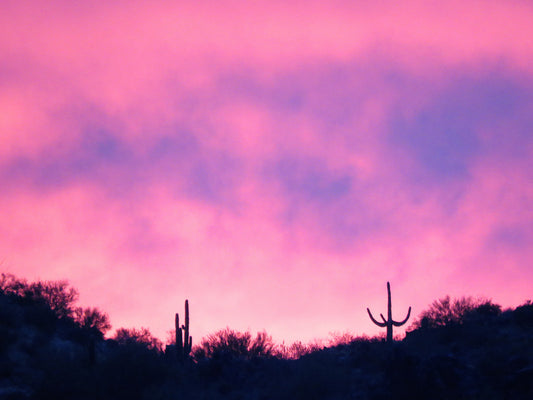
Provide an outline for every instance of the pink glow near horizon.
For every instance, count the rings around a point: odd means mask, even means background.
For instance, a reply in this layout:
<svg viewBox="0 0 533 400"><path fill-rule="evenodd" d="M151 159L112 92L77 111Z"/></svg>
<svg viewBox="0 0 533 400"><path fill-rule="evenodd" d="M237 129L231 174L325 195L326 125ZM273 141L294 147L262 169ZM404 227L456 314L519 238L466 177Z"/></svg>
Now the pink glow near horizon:
<svg viewBox="0 0 533 400"><path fill-rule="evenodd" d="M531 298L533 219L533 46L533 6L521 1L448 2L445 7L418 1L357 7L350 2L149 2L76 3L61 1L41 2L6 2L0 14L0 257L2 270L30 279L68 279L81 293L81 302L109 312L114 328L147 326L163 340L187 297L191 304L193 334L197 339L222 328L265 330L280 341L307 340L346 330L358 335L379 333L366 314L367 306L377 313L386 311L386 281L391 281L395 318L402 318L410 304L415 316L434 300L447 294L485 296L507 307Z"/></svg>

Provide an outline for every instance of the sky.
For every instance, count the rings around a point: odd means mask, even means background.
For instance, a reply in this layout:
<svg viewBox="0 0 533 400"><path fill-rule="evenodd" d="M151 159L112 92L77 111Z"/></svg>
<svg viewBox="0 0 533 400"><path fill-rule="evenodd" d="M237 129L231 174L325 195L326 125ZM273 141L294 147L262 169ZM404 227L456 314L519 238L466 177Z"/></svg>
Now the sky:
<svg viewBox="0 0 533 400"><path fill-rule="evenodd" d="M471 295L487 297L507 308L533 298L533 7L530 1L303 1L6 1L0 3L0 270L31 280L67 280L80 291L80 304L106 310L114 327L147 327L164 341L177 313L183 314L184 300L189 298L193 341L226 327L254 332L265 330L278 342L308 341L338 332L373 335L383 331L371 322L365 309L386 314L386 281L391 282L393 317L401 321L411 305L413 319L438 297Z"/></svg>

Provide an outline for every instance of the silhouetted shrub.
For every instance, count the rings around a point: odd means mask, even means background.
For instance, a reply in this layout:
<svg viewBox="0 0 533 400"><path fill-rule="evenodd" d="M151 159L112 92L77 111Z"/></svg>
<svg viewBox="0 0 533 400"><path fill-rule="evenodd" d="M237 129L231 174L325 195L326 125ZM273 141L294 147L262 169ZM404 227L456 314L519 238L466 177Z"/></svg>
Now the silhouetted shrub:
<svg viewBox="0 0 533 400"><path fill-rule="evenodd" d="M490 301L487 301L476 307L473 311L476 314L483 316L487 316L492 317L500 315L502 311L501 306L497 304L495 304Z"/></svg>
<svg viewBox="0 0 533 400"><path fill-rule="evenodd" d="M77 290L69 286L68 281L49 281L28 283L26 280L18 278L11 274L2 273L0 276L0 291L5 294L19 297L21 299L32 302L41 302L45 304L60 318L73 317L75 312L75 304L79 296Z"/></svg>
<svg viewBox="0 0 533 400"><path fill-rule="evenodd" d="M274 344L271 337L264 332L258 332L254 339L249 331L242 333L226 328L215 333L202 340L201 344L193 349L193 355L195 359L210 358L241 358L248 359L256 357L269 357L275 355Z"/></svg>
<svg viewBox="0 0 533 400"><path fill-rule="evenodd" d="M6 295L13 295L21 297L23 296L24 290L27 286L27 281L18 278L12 274L2 273L0 275L0 292Z"/></svg>
<svg viewBox="0 0 533 400"><path fill-rule="evenodd" d="M138 329L134 328L119 328L116 332L112 339L116 341L119 345L126 346L131 346L144 347L150 350L162 351L162 342L158 339L152 336L151 332L146 328L142 328Z"/></svg>
<svg viewBox="0 0 533 400"><path fill-rule="evenodd" d="M315 348L313 345L304 344L300 341L297 341L292 343L292 344L288 346L284 344L278 345L276 348L275 356L279 358L289 360L295 360L314 351L319 350L318 344Z"/></svg>
<svg viewBox="0 0 533 400"><path fill-rule="evenodd" d="M68 281L46 281L44 282L35 282L29 285L29 292L31 297L38 300L43 300L59 318L73 317L74 313L74 305L79 296L77 290L69 286Z"/></svg>
<svg viewBox="0 0 533 400"><path fill-rule="evenodd" d="M463 297L456 299L451 299L449 295L444 298L434 301L427 310L423 311L410 327L411 329L426 328L433 328L441 326L448 326L462 323L469 316L476 315L498 315L501 311L501 306L494 304L489 300L483 299L476 299L472 297Z"/></svg>
<svg viewBox="0 0 533 400"><path fill-rule="evenodd" d="M517 323L524 326L533 326L533 304L530 299L523 304L519 306L514 310L513 315L514 318Z"/></svg>
<svg viewBox="0 0 533 400"><path fill-rule="evenodd" d="M74 319L79 326L83 329L93 333L102 339L105 334L111 327L108 315L101 311L96 308L76 308L75 315Z"/></svg>

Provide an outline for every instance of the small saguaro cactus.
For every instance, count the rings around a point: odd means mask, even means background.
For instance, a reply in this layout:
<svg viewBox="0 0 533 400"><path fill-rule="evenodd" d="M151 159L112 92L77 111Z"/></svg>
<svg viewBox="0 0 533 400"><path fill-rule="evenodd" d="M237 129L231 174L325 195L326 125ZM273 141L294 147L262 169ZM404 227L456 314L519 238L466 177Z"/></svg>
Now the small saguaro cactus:
<svg viewBox="0 0 533 400"><path fill-rule="evenodd" d="M406 317L403 321L399 322L393 320L392 317L391 296L390 285L387 281L388 301L388 320L381 313L380 315L383 321L384 322L379 322L372 316L371 311L367 308L368 313L372 322L378 326L387 328L387 342L391 343L393 340L393 326L399 327L405 324L410 317L411 307L409 307L408 313Z"/></svg>
<svg viewBox="0 0 533 400"><path fill-rule="evenodd" d="M177 357L180 359L184 359L188 357L191 351L192 347L192 338L189 333L189 308L188 299L185 302L185 324L180 327L179 320L179 315L177 312L175 315L175 322L176 338L175 340Z"/></svg>

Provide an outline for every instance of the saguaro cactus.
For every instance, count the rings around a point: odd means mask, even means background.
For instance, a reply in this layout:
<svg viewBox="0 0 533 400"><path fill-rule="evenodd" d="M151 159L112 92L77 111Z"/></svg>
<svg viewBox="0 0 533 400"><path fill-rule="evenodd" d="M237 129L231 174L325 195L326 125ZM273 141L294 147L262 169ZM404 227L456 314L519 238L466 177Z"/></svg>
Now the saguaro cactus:
<svg viewBox="0 0 533 400"><path fill-rule="evenodd" d="M403 321L399 322L392 320L391 294L390 285L387 281L388 301L388 320L381 313L380 315L383 321L384 322L379 322L372 316L371 311L367 307L367 311L372 322L378 326L387 328L387 342L393 342L393 326L399 327L405 324L410 317L411 307L409 307L408 313L406 317Z"/></svg>
<svg viewBox="0 0 533 400"><path fill-rule="evenodd" d="M192 346L192 338L189 333L189 308L188 299L185 302L185 324L180 327L179 320L179 315L177 312L175 315L175 323L176 337L175 341L177 353L177 358L187 358L191 352Z"/></svg>

